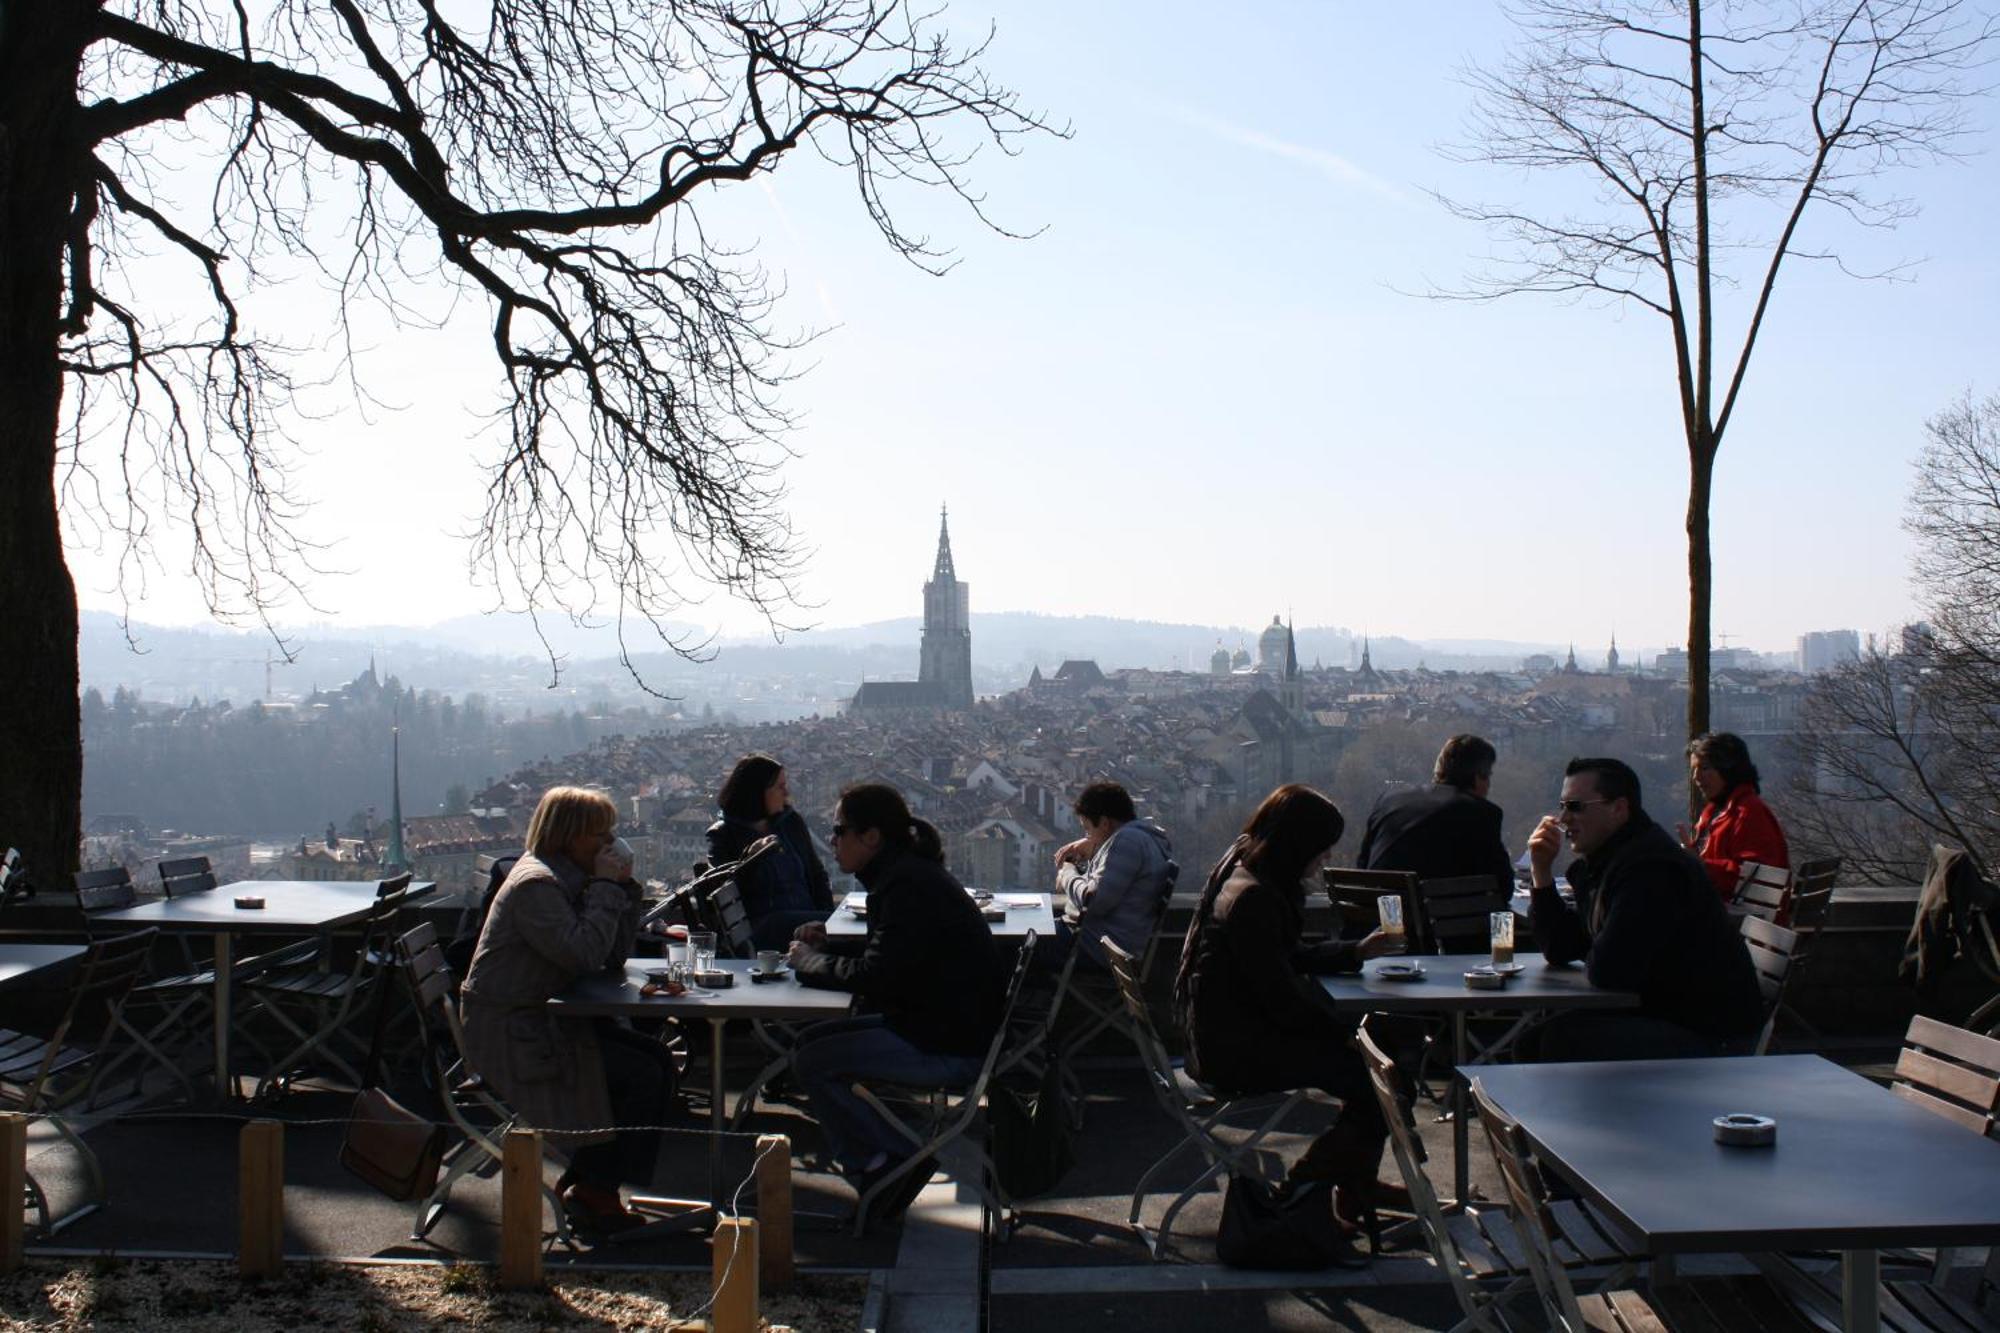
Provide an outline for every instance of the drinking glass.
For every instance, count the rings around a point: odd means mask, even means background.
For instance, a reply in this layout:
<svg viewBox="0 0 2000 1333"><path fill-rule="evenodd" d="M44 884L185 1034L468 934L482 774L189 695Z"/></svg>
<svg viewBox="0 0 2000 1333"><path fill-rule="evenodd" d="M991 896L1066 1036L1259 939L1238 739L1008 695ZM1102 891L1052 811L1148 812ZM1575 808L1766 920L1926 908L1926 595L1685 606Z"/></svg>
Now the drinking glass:
<svg viewBox="0 0 2000 1333"><path fill-rule="evenodd" d="M712 932L691 932L689 942L692 954L691 965L696 974L713 971L716 947L716 935Z"/></svg>
<svg viewBox="0 0 2000 1333"><path fill-rule="evenodd" d="M1388 939L1392 946L1401 947L1405 942L1405 935L1402 898L1396 893L1378 895L1377 903L1381 931Z"/></svg>
<svg viewBox="0 0 2000 1333"><path fill-rule="evenodd" d="M1514 960L1514 946L1515 914L1511 910L1491 912L1490 917L1491 961L1496 966L1511 964Z"/></svg>

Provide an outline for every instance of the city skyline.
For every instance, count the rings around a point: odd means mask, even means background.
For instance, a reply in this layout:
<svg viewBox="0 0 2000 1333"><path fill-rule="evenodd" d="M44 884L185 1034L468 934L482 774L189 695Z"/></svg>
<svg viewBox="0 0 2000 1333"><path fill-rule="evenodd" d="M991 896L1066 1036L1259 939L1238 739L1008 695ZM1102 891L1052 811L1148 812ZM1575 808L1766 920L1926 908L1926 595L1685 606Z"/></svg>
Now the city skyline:
<svg viewBox="0 0 2000 1333"><path fill-rule="evenodd" d="M1035 240L993 238L935 201L913 215L960 252L957 270L935 281L888 255L856 216L837 173L804 169L732 192L705 219L787 278L786 322L825 329L786 398L804 419L787 472L793 521L811 549L790 623L857 625L908 615L931 540L920 517L951 503L961 565L979 570L983 606L1192 623L1256 623L1266 602L1311 623L1416 640L1453 637L1672 646L1685 638L1684 472L1659 322L1643 314L1522 302L1467 307L1408 295L1463 279L1489 244L1426 196L1489 185L1433 151L1460 135L1468 97L1454 70L1501 50L1505 26L1486 10L1430 18L1279 3L1213 26L1186 10L952 3L952 28L968 36L997 22L989 66L1077 136L988 164L978 178L994 217ZM1978 160L1899 174L1886 184L1925 209L1898 232L1856 236L1818 218L1813 243L1839 247L1861 269L1923 260L1902 283L1856 283L1821 265L1791 271L1720 465L1716 501L1716 637L1777 652L1813 630L1885 631L1914 617L1900 514L1924 420L1965 392L1993 392L2000 269L1983 237L2000 202L2000 175ZM465 305L437 331L361 329L369 388L389 405L302 421L301 490L322 500L313 528L345 574L312 581L316 602L346 623L407 624L485 609L453 541L477 507L478 474L464 454L495 389L475 310ZM169 547L133 612L156 623L197 623L204 612ZM87 532L70 533L83 605L114 608L109 567ZM758 632L756 615L716 597L680 618L731 637ZM1991 151L1994 103L1976 102L1970 151ZM1555 187L1528 179L1520 192L1546 202Z"/></svg>

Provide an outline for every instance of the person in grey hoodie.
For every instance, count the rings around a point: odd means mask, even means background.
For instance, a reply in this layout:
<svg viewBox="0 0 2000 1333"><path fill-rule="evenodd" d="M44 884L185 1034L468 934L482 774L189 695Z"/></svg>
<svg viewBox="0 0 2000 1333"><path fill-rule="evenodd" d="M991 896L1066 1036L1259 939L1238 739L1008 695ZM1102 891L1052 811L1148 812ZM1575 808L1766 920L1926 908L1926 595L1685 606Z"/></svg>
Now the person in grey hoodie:
<svg viewBox="0 0 2000 1333"><path fill-rule="evenodd" d="M1057 887L1066 900L1058 935L1065 940L1059 951L1080 945L1086 958L1101 967L1107 964L1101 941L1107 937L1128 953L1142 955L1178 873L1167 834L1152 821L1139 821L1131 795L1117 782L1101 781L1088 785L1072 805L1085 834L1056 852Z"/></svg>

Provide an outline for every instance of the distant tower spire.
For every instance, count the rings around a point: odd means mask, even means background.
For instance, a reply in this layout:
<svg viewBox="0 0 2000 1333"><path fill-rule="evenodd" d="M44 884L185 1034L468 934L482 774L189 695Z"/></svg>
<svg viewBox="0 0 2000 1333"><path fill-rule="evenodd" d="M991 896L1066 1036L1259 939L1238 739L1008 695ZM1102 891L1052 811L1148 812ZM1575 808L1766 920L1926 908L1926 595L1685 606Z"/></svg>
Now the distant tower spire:
<svg viewBox="0 0 2000 1333"><path fill-rule="evenodd" d="M1611 636L1609 649L1606 659L1606 673L1617 673L1620 668L1620 658L1616 643L1615 630Z"/></svg>
<svg viewBox="0 0 2000 1333"><path fill-rule="evenodd" d="M948 506L941 505L941 519L938 549L932 578L939 580L955 580L956 576L949 539L948 524Z"/></svg>
<svg viewBox="0 0 2000 1333"><path fill-rule="evenodd" d="M389 834L385 868L394 873L408 868L403 835L403 817L400 793L400 726L396 725L392 727L392 792Z"/></svg>
<svg viewBox="0 0 2000 1333"><path fill-rule="evenodd" d="M1566 661L1563 670L1567 673L1576 674L1579 670L1575 655L1573 641L1569 647Z"/></svg>
<svg viewBox="0 0 2000 1333"><path fill-rule="evenodd" d="M1372 671L1372 665L1370 657L1370 641L1368 636L1364 635L1364 640L1361 661L1361 671Z"/></svg>

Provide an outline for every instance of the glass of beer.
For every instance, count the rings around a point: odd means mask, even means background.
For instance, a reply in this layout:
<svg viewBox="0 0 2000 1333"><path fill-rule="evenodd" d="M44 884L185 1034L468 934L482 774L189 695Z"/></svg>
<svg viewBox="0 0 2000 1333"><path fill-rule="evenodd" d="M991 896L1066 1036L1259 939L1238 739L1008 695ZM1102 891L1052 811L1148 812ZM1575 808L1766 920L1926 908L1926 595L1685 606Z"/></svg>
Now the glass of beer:
<svg viewBox="0 0 2000 1333"><path fill-rule="evenodd" d="M1515 916L1512 911L1495 911L1490 914L1491 963L1496 966L1508 965L1514 961L1514 942Z"/></svg>
<svg viewBox="0 0 2000 1333"><path fill-rule="evenodd" d="M1403 902L1400 894L1386 893L1377 897L1380 928L1392 947L1401 950L1405 945L1405 931L1403 915Z"/></svg>

